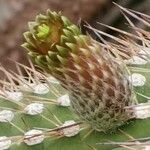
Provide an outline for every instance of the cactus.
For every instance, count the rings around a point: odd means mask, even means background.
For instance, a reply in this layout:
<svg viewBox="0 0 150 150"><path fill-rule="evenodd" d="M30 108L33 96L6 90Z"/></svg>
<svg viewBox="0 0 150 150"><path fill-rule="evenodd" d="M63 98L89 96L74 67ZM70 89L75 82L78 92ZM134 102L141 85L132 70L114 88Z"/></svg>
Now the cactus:
<svg viewBox="0 0 150 150"><path fill-rule="evenodd" d="M95 29L88 25L86 26L97 34L103 42L99 43L87 35L83 35L78 27L60 13L53 12L48 10L45 15L38 15L35 21L29 23L29 31L24 32L25 42L22 46L26 48L31 59L30 66L25 66L14 61L19 73L12 72L0 66L0 70L6 75L6 81L0 81L2 85L0 93L1 96L0 101L0 150L11 149L18 149L61 150L72 150L76 149L85 150L112 150L135 149L146 150L150 148L149 144L150 138L150 118L149 85L149 56L150 40L149 32L134 26L134 24L128 16L129 15L141 22L148 27L150 26L149 20L149 16L144 14L126 9L120 6L118 6L124 14L130 26L135 34L126 32L106 25L108 28L121 34L121 37L115 37ZM114 40L111 42L106 41L101 35L106 36ZM26 76L22 74L25 72Z"/></svg>

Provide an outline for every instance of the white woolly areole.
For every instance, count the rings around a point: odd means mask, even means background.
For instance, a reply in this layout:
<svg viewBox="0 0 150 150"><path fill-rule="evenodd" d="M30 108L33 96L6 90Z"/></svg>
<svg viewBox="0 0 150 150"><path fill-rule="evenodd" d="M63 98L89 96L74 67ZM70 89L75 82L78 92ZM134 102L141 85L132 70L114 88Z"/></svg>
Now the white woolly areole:
<svg viewBox="0 0 150 150"><path fill-rule="evenodd" d="M36 94L47 94L49 92L49 88L47 84L41 84L43 83L39 84L33 87L34 91L32 91Z"/></svg>
<svg viewBox="0 0 150 150"><path fill-rule="evenodd" d="M142 47L142 50L138 53L144 55L146 55L144 56L150 55L150 48L148 47Z"/></svg>
<svg viewBox="0 0 150 150"><path fill-rule="evenodd" d="M133 111L135 118L140 119L145 119L150 117L150 103L145 104L147 103L143 103L141 104L140 104L134 107L133 110Z"/></svg>
<svg viewBox="0 0 150 150"><path fill-rule="evenodd" d="M126 64L139 65L143 65L148 63L149 62L145 59L138 56L134 56L130 59L126 60L125 61Z"/></svg>
<svg viewBox="0 0 150 150"><path fill-rule="evenodd" d="M12 111L8 110L4 110L0 111L0 122L11 122L14 117L14 113Z"/></svg>
<svg viewBox="0 0 150 150"><path fill-rule="evenodd" d="M19 102L20 101L23 99L23 93L21 92L12 92L6 91L5 94L6 92L6 97L11 100Z"/></svg>
<svg viewBox="0 0 150 150"><path fill-rule="evenodd" d="M49 83L60 84L58 80L51 76L47 78L47 80Z"/></svg>
<svg viewBox="0 0 150 150"><path fill-rule="evenodd" d="M145 149L143 150L150 150L150 146L145 146Z"/></svg>
<svg viewBox="0 0 150 150"><path fill-rule="evenodd" d="M41 103L32 103L28 105L27 105L24 110L25 113L30 115L34 115L41 114L42 113L44 109L44 105Z"/></svg>
<svg viewBox="0 0 150 150"><path fill-rule="evenodd" d="M64 106L65 107L70 106L70 99L68 94L66 94L62 96L57 99L57 101L60 106Z"/></svg>
<svg viewBox="0 0 150 150"><path fill-rule="evenodd" d="M77 135L80 131L80 126L79 125L75 125L75 126L68 127L63 129L62 131L64 136L69 137L71 137ZM76 122L73 120L67 120L69 121L65 121L65 123L61 126L63 127L75 124Z"/></svg>
<svg viewBox="0 0 150 150"><path fill-rule="evenodd" d="M132 85L136 87L137 86L144 86L144 85L146 82L146 78L142 75L137 73L133 73L130 77L129 75L129 79L132 84Z"/></svg>
<svg viewBox="0 0 150 150"><path fill-rule="evenodd" d="M40 130L33 130L35 129L31 130L25 133L24 137L24 141L28 146L29 144L29 146L38 144L42 143L44 139L44 135L42 131Z"/></svg>
<svg viewBox="0 0 150 150"><path fill-rule="evenodd" d="M4 136L3 136L1 137L0 138L0 150L4 150L9 149L12 143L12 142L8 137Z"/></svg>
<svg viewBox="0 0 150 150"><path fill-rule="evenodd" d="M33 90L36 85L35 83L26 83L28 84L24 84L20 86L20 89L23 91L29 92L33 92Z"/></svg>

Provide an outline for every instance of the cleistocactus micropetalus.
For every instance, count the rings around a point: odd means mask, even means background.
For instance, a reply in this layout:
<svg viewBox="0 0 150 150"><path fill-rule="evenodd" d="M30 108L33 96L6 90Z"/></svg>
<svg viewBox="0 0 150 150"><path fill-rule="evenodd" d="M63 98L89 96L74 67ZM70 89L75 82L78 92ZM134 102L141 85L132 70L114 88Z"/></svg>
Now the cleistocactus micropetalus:
<svg viewBox="0 0 150 150"><path fill-rule="evenodd" d="M2 81L3 87L1 91L2 99L0 115L0 122L4 122L0 126L1 133L0 142L0 149L6 149L10 147L13 149L22 149L61 150L78 149L85 150L89 149L98 150L106 150L121 146L126 148L141 149L149 148L146 142L150 139L150 121L148 118L150 117L149 88L149 51L150 37L149 32L135 27L126 15L126 17L136 34L136 35L111 27L107 27L125 36L122 38L112 36L89 26L88 27L98 34L99 33L111 38L117 42L111 43L106 41L100 36L104 43L98 43L88 35L83 35L78 27L72 23L60 13L52 12L48 10L46 15L38 15L35 22L29 22L29 30L24 34L26 41L23 45L27 50L32 60L40 68L36 70L31 61L29 67L16 63L18 70L18 74L8 71L1 67L1 69L5 74L10 82ZM139 20L149 27L149 16L135 12L134 13L121 7L120 8L126 13ZM24 77L21 72L22 68L27 73L28 77ZM13 147L11 143L25 143Z"/></svg>

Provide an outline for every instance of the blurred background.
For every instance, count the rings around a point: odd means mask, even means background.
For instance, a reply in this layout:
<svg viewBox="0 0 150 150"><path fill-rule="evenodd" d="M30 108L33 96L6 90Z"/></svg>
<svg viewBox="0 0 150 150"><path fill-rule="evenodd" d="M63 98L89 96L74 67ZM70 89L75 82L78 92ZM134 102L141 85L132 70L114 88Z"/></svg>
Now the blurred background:
<svg viewBox="0 0 150 150"><path fill-rule="evenodd" d="M39 13L45 12L45 10L49 8L50 10L60 11L76 24L80 24L84 32L85 30L82 22L86 21L92 26L109 33L109 30L97 24L99 22L119 28L124 28L124 21L122 15L117 7L112 4L112 0L0 0L0 63L4 65L6 68L15 70L15 64L6 58L25 64L27 64L27 60L26 55L24 49L20 46L23 42L23 37L22 33L27 30L27 22L33 20L36 14ZM150 15L150 0L115 0L113 1L125 7L145 13ZM0 78L4 77L2 73L0 73ZM138 26L141 26L141 24L137 23Z"/></svg>

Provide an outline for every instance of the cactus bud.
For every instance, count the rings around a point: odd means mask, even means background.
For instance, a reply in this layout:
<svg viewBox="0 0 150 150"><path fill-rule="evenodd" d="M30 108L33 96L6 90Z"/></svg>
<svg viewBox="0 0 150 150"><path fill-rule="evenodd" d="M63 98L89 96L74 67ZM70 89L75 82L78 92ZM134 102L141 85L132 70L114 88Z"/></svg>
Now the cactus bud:
<svg viewBox="0 0 150 150"><path fill-rule="evenodd" d="M54 77L59 80L62 86L68 90L71 102L71 105L73 109L80 117L91 125L93 129L100 131L107 131L111 129L114 129L123 124L127 122L130 118L130 114L126 111L125 107L130 106L132 102L132 88L128 78L128 74L126 70L125 66L117 62L117 59L113 56L104 48L97 42L90 37L81 33L79 28L75 25L70 22L67 18L58 13L47 11L46 15L37 15L35 22L29 23L29 30L24 34L26 41L23 45L27 50L33 61L40 66Z"/></svg>

